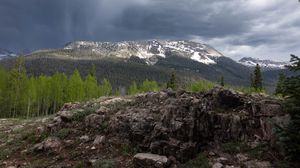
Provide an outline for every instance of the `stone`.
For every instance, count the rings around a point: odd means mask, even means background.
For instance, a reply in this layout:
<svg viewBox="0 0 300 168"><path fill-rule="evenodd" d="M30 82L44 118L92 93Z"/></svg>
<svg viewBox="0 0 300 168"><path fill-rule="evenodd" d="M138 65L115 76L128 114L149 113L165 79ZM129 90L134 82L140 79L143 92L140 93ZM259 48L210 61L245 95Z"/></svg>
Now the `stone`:
<svg viewBox="0 0 300 168"><path fill-rule="evenodd" d="M61 111L57 113L57 116L61 117L61 119L65 122L71 121L74 114L72 111Z"/></svg>
<svg viewBox="0 0 300 168"><path fill-rule="evenodd" d="M56 137L48 137L47 139L42 142L37 144L33 147L33 151L39 152L40 151L45 151L58 152L60 151L62 147L62 143L60 139Z"/></svg>
<svg viewBox="0 0 300 168"><path fill-rule="evenodd" d="M93 114L91 114L85 117L85 121L84 121L86 126L88 127L95 128L99 128L105 119L105 116L103 115Z"/></svg>
<svg viewBox="0 0 300 168"><path fill-rule="evenodd" d="M109 113L109 109L107 107L103 106L101 106L97 111L96 109L96 113L102 115L107 113L108 111Z"/></svg>
<svg viewBox="0 0 300 168"><path fill-rule="evenodd" d="M98 145L104 143L105 139L105 136L102 136L98 135L97 137L96 135L95 141L94 139L93 145Z"/></svg>
<svg viewBox="0 0 300 168"><path fill-rule="evenodd" d="M137 168L143 167L144 168L166 168L168 165L168 158L165 156L158 155L154 154L144 153L139 153L135 155L133 159L134 167Z"/></svg>
<svg viewBox="0 0 300 168"><path fill-rule="evenodd" d="M241 162L239 163L247 161L249 158L245 155L240 153L236 155L235 158L236 158L238 162Z"/></svg>
<svg viewBox="0 0 300 168"><path fill-rule="evenodd" d="M85 142L88 142L90 140L89 136L85 135L83 137L82 135L79 139Z"/></svg>
<svg viewBox="0 0 300 168"><path fill-rule="evenodd" d="M272 167L270 162L266 161L251 160L251 161L244 162L243 165L245 168L270 168Z"/></svg>
<svg viewBox="0 0 300 168"><path fill-rule="evenodd" d="M224 165L220 163L216 163L214 164L213 164L212 168L222 168L223 166Z"/></svg>

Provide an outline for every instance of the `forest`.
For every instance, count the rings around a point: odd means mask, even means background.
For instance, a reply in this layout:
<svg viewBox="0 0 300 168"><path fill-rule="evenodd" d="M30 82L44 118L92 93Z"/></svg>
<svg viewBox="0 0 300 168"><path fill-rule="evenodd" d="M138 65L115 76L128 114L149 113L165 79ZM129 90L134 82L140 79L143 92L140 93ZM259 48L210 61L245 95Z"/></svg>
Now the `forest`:
<svg viewBox="0 0 300 168"><path fill-rule="evenodd" d="M25 118L48 115L55 113L65 102L79 102L86 101L93 98L97 98L101 96L107 96L125 94L135 94L141 92L156 91L160 90L158 84L154 81L144 80L139 87L134 80L127 92L123 93L122 89L113 89L110 81L104 78L99 84L96 77L96 67L92 65L87 76L83 77L80 74L79 70L74 70L73 74L69 76L63 73L56 73L50 76L43 75L35 76L30 76L26 73L26 69L24 64L24 60L20 57L16 62L12 69L8 71L4 68L0 66L0 117L27 117Z"/></svg>

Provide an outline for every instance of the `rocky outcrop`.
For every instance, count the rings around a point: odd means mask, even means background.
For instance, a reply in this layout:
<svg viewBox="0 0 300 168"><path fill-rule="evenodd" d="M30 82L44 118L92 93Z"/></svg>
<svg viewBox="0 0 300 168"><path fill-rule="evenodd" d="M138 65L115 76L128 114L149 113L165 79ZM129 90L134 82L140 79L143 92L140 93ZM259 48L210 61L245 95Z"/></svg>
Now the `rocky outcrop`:
<svg viewBox="0 0 300 168"><path fill-rule="evenodd" d="M133 161L135 168L142 168L140 167L147 168L166 168L168 165L168 158L166 156L162 156L153 154L145 153L139 153L134 156Z"/></svg>
<svg viewBox="0 0 300 168"><path fill-rule="evenodd" d="M195 156L200 151L202 146L212 142L220 143L231 141L241 141L245 142L256 141L262 141L271 142L275 141L274 127L282 125L288 120L288 116L282 112L280 101L270 98L258 95L247 95L233 91L216 88L208 93L189 93L184 91L175 93L170 91L166 92L150 93L136 97L135 104L125 110L121 110L112 117L109 124L109 129L110 133L120 137L129 139L133 144L138 146L142 150L149 151L156 154L176 157L179 161L184 162Z"/></svg>

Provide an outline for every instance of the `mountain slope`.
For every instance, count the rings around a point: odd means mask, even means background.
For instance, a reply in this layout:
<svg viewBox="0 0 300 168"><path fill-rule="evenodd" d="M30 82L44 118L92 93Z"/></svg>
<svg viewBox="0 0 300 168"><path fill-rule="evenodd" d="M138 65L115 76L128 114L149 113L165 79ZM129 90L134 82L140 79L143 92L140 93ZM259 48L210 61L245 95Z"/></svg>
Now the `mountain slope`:
<svg viewBox="0 0 300 168"><path fill-rule="evenodd" d="M249 57L245 57L241 59L240 58L239 63L240 63L246 66L251 67L255 67L257 64L261 66L259 67L263 67L261 68L265 70L276 69L285 69L285 66L289 64L288 62L278 62L270 60L262 60L254 58Z"/></svg>
<svg viewBox="0 0 300 168"><path fill-rule="evenodd" d="M184 84L204 78L205 79L217 82L223 76L226 84L242 86L249 86L249 79L252 68L239 63L225 56L209 45L188 41L152 40L148 41L136 41L114 42L93 42L79 41L66 44L64 48L60 49L46 50L42 50L34 52L26 56L26 66L29 73L34 75L45 74L50 75L56 72L66 72L68 75L78 68L84 78L93 64L96 66L98 79L99 81L104 78L108 78L115 88L122 87L128 87L133 80L140 82L146 79L155 80L161 83L166 83L171 72L175 70L179 81ZM273 75L273 69L264 75L265 85L270 92L274 89L278 74L283 70L278 70ZM14 60L3 60L0 62L8 68L12 67Z"/></svg>
<svg viewBox="0 0 300 168"><path fill-rule="evenodd" d="M15 56L17 55L12 52L6 49L1 49L0 47L0 60L6 58L10 58Z"/></svg>

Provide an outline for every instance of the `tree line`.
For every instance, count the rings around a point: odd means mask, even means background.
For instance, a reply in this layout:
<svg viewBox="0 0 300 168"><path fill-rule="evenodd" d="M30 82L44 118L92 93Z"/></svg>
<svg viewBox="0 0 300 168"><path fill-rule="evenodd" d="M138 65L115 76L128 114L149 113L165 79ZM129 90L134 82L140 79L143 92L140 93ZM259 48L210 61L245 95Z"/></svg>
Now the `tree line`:
<svg viewBox="0 0 300 168"><path fill-rule="evenodd" d="M96 77L96 69L93 65L87 76L83 79L77 69L69 77L62 73L58 73L58 72L51 76L39 75L41 76L27 76L23 58L19 58L12 69L8 71L0 66L0 117L34 117L52 114L59 110L65 102L85 101L102 96L121 95L120 90L113 90L111 83L107 79L103 79L99 84ZM134 81L128 90L128 94L136 94L142 92L157 91L161 88L159 86L155 81L145 80L139 87Z"/></svg>

